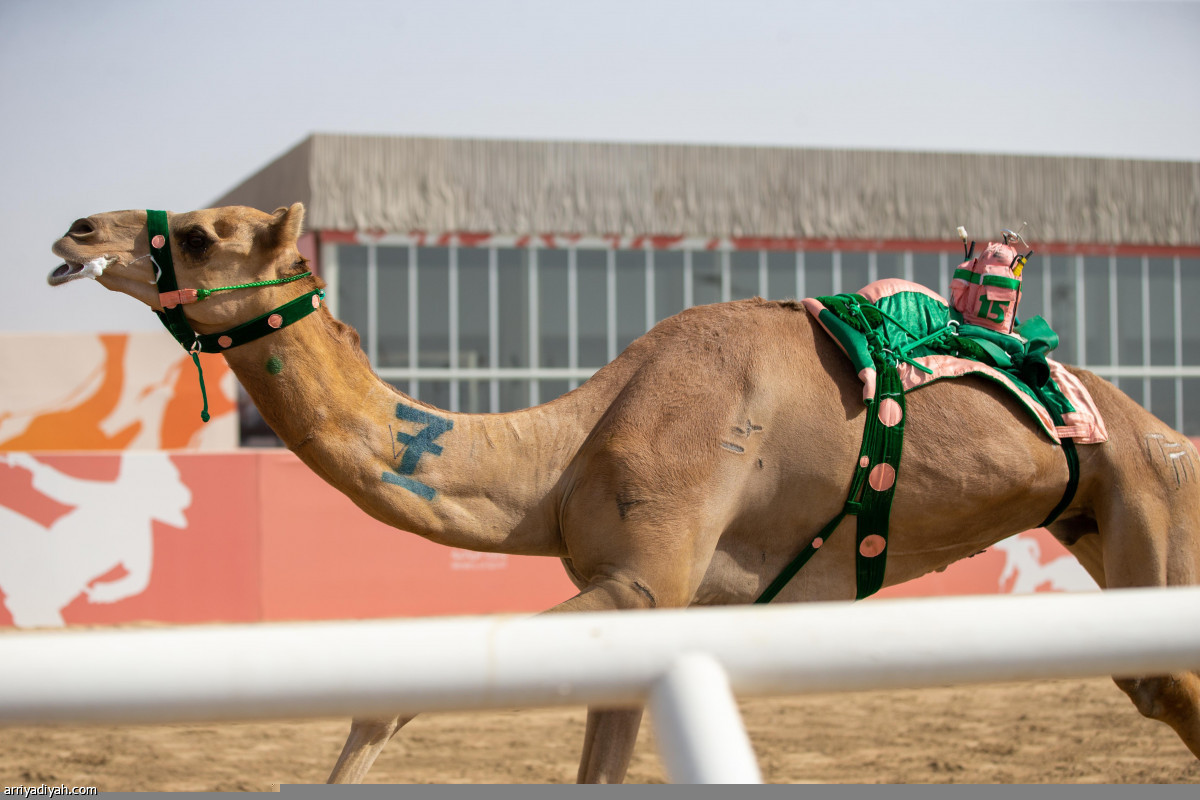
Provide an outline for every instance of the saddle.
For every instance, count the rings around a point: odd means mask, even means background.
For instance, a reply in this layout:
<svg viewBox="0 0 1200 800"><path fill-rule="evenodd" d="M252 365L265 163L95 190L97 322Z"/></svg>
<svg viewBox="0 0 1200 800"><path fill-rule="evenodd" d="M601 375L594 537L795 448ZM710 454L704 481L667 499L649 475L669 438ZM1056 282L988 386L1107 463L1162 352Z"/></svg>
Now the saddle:
<svg viewBox="0 0 1200 800"><path fill-rule="evenodd" d="M1041 526L1049 525L1069 505L1078 483L1078 457L1074 444L1097 444L1108 440L1103 420L1087 389L1069 370L1047 356L1058 344L1058 336L1040 316L1018 324L1019 276L1024 257L1004 251L1005 245L990 245L978 260L965 262L955 273L954 305L924 286L895 278L874 282L856 293L804 299L804 307L847 355L863 384L863 400L867 407L863 441L848 497L842 511L798 554L755 602L765 603L773 599L819 549L847 515L857 516L857 600L873 594L882 586L886 565L888 521L903 448L906 393L939 380L974 375L993 381L1018 399L1048 438L1063 447L1070 475L1063 497Z"/></svg>

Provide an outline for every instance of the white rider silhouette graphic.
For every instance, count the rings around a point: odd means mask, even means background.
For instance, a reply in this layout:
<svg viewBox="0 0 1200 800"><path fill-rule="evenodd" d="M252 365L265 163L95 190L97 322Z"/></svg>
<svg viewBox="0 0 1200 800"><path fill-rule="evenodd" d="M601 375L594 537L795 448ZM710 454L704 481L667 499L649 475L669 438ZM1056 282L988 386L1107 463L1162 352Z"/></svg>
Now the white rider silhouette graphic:
<svg viewBox="0 0 1200 800"><path fill-rule="evenodd" d="M191 505L192 494L167 454L159 452L122 453L118 475L114 481L85 480L66 475L25 453L0 454L0 461L32 473L34 489L50 499L73 508L46 527L0 504L0 590L16 627L64 626L62 610L83 593L91 603L112 603L142 593L149 584L153 559L153 522L158 521L183 530L188 524L183 512ZM125 574L103 582L95 581L120 565Z"/></svg>
<svg viewBox="0 0 1200 800"><path fill-rule="evenodd" d="M1006 562L998 582L998 588L1003 593L1009 580L1014 580L1008 592L1014 594L1032 593L1040 586L1048 584L1050 589L1056 591L1086 591L1099 590L1098 586L1074 557L1063 555L1043 563L1040 545L1036 538L1022 534L998 542L992 546L1005 554Z"/></svg>

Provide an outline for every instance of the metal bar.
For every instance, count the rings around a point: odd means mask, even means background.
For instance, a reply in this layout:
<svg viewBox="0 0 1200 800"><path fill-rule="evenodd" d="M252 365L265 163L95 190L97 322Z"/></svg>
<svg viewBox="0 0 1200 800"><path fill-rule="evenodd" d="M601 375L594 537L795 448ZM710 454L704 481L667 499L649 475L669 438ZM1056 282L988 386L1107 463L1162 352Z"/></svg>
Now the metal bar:
<svg viewBox="0 0 1200 800"><path fill-rule="evenodd" d="M836 295L842 292L842 262L840 249L832 251L832 294Z"/></svg>
<svg viewBox="0 0 1200 800"><path fill-rule="evenodd" d="M766 250L758 250L758 295L763 298L770 298L769 289L768 262Z"/></svg>
<svg viewBox="0 0 1200 800"><path fill-rule="evenodd" d="M334 317L340 318L339 289L340 269L338 245L326 242L321 242L320 253L321 276L326 284L326 298L324 302Z"/></svg>
<svg viewBox="0 0 1200 800"><path fill-rule="evenodd" d="M1081 254L1075 257L1075 279L1076 291L1075 295L1076 305L1075 336L1077 345L1076 364L1082 366L1087 364L1086 313L1086 286L1084 278L1084 259Z"/></svg>
<svg viewBox="0 0 1200 800"><path fill-rule="evenodd" d="M607 297L606 310L607 359L610 363L617 356L617 302L615 256L615 249L610 248L607 252L606 269L606 293Z"/></svg>
<svg viewBox="0 0 1200 800"><path fill-rule="evenodd" d="M1047 324L1053 327L1053 287L1051 271L1051 257L1047 254L1044 259L1045 268L1042 274L1044 303L1043 316Z"/></svg>
<svg viewBox="0 0 1200 800"><path fill-rule="evenodd" d="M656 299L655 294L656 285L655 266L655 254L653 249L647 246L644 253L644 273L645 279L644 284L645 306L644 314L645 330L650 330L657 321L656 316L655 303Z"/></svg>
<svg viewBox="0 0 1200 800"><path fill-rule="evenodd" d="M904 280L911 282L914 280L914 268L913 255L911 251L905 251L903 254L903 268L902 266Z"/></svg>
<svg viewBox="0 0 1200 800"><path fill-rule="evenodd" d="M729 302L731 299L731 255L729 249L721 249L720 254L721 302Z"/></svg>
<svg viewBox="0 0 1200 800"><path fill-rule="evenodd" d="M799 249L796 253L796 262L795 266L796 278L796 299L800 300L805 298L806 286L806 276L805 251Z"/></svg>
<svg viewBox="0 0 1200 800"><path fill-rule="evenodd" d="M375 366L378 362L378 307L380 300L378 288L377 244L367 244L367 322L366 326L367 354L370 363Z"/></svg>
<svg viewBox="0 0 1200 800"><path fill-rule="evenodd" d="M649 689L648 707L654 720L655 735L665 767L673 783L708 784L762 783L762 776L727 677L720 664L710 654L690 653L679 657Z"/></svg>
<svg viewBox="0 0 1200 800"><path fill-rule="evenodd" d="M451 366L456 367L460 366L459 345L458 247L450 246L448 254L448 295L449 355L449 362ZM459 382L452 379L449 383L449 410L456 412L461 411L459 392Z"/></svg>
<svg viewBox="0 0 1200 800"><path fill-rule="evenodd" d="M878 261L877 254L874 250L868 253L867 276L868 283L872 283L878 280Z"/></svg>
<svg viewBox="0 0 1200 800"><path fill-rule="evenodd" d="M302 718L322 716L590 704L617 707L644 704L652 687L684 654L707 652L726 670L732 691L741 696L926 687L970 683L1116 675L1150 675L1200 669L1200 586L1096 592L883 600L860 603L805 603L771 606L548 615L180 627L176 628L14 633L4 636L0 673L0 726L95 722L133 723ZM804 631L804 636L780 636L779 631Z"/></svg>
<svg viewBox="0 0 1200 800"><path fill-rule="evenodd" d="M1177 255L1173 260L1173 319L1174 361L1177 373L1182 370L1183 358L1182 288L1181 260ZM1174 381L1176 418L1174 428L1182 433L1184 429L1183 402L1183 380L1177 376Z"/></svg>
<svg viewBox="0 0 1200 800"><path fill-rule="evenodd" d="M684 308L691 308L694 304L694 274L692 258L692 250L688 249L683 251L683 278Z"/></svg>
<svg viewBox="0 0 1200 800"><path fill-rule="evenodd" d="M1149 264L1148 257L1143 256L1141 260L1141 297L1142 319L1142 361L1143 365L1149 366L1151 362L1151 338ZM1143 380L1143 407L1150 411L1151 408L1151 383L1148 375Z"/></svg>
<svg viewBox="0 0 1200 800"><path fill-rule="evenodd" d="M488 366L493 369L499 369L499 290L498 267L498 251L496 247L489 248L488 267L488 321L489 351ZM500 412L499 389L499 380L492 376L489 381L489 404L491 413L496 413Z"/></svg>
<svg viewBox="0 0 1200 800"><path fill-rule="evenodd" d="M1119 365L1120 361L1119 316L1117 265L1115 256L1110 256L1108 281L1109 287L1109 328L1110 363L1114 366Z"/></svg>
<svg viewBox="0 0 1200 800"><path fill-rule="evenodd" d="M578 369L579 347L579 320L578 285L577 248L571 246L568 250L567 272L568 306L568 367L572 369ZM569 383L569 389L576 389L579 381L573 379Z"/></svg>
<svg viewBox="0 0 1200 800"><path fill-rule="evenodd" d="M408 289L409 293L408 302L409 309L408 330L409 367L414 370L418 368L419 360L419 342L418 293L419 289L417 247L414 243L408 247ZM419 382L415 377L409 380L409 388L408 393L414 398L418 397L419 389Z"/></svg>
<svg viewBox="0 0 1200 800"><path fill-rule="evenodd" d="M528 281L528 295L529 309L528 313L529 333L528 349L530 366L535 369L540 367L540 335L538 269L537 248L531 245L528 249L527 271ZM534 378L530 378L528 383L529 391L529 406L537 406L540 402L540 383Z"/></svg>

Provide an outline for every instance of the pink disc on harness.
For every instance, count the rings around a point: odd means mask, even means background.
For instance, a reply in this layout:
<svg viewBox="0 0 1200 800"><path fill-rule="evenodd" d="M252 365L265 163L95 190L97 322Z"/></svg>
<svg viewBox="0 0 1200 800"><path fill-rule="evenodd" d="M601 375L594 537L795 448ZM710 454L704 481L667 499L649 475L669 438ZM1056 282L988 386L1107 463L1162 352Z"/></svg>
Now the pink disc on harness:
<svg viewBox="0 0 1200 800"><path fill-rule="evenodd" d="M890 465L886 463L880 463L875 466L868 475L868 482L872 489L878 492L882 492L892 487L894 483L896 475L894 468Z"/></svg>
<svg viewBox="0 0 1200 800"><path fill-rule="evenodd" d="M880 555L886 547L886 541L881 535L873 534L864 538L859 547L860 553L865 557L871 558Z"/></svg>
<svg viewBox="0 0 1200 800"><path fill-rule="evenodd" d="M880 404L878 411L878 417L881 423L888 427L893 427L901 422L903 418L903 410L897 401L891 398L886 398Z"/></svg>

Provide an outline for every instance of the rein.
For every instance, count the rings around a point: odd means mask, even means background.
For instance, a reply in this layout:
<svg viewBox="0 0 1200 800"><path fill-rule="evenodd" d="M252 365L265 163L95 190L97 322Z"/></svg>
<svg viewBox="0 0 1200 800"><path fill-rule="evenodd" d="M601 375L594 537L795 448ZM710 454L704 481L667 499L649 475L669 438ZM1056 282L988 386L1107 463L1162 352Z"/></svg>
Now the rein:
<svg viewBox="0 0 1200 800"><path fill-rule="evenodd" d="M154 312L170 333L191 356L197 368L203 402L201 417L205 423L210 419L206 390L199 356L200 352L220 352L255 340L298 321L319 308L325 291L318 289L310 291L251 320L215 334L200 334L193 329L181 306L201 301L218 292L285 284L310 276L311 270L291 277L207 289L179 288L170 248L167 212L159 210L147 210L147 224L151 250L150 257L156 271L156 282L163 310Z"/></svg>

